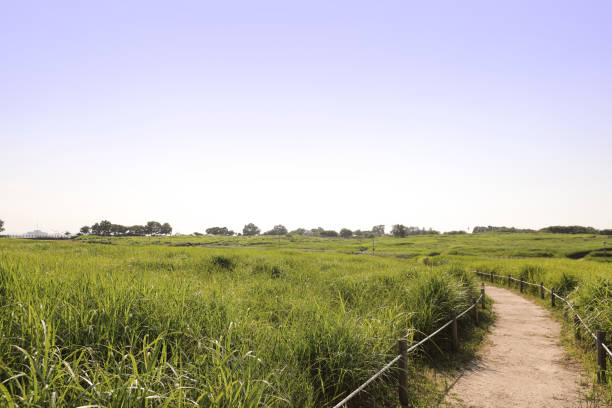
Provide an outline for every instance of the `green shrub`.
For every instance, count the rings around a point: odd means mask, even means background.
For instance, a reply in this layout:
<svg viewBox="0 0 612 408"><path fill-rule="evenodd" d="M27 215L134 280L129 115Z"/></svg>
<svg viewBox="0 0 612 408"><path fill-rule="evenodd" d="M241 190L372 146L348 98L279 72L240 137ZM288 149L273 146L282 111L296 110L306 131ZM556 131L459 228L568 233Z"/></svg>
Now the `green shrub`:
<svg viewBox="0 0 612 408"><path fill-rule="evenodd" d="M428 257L424 257L422 260L423 264L429 266L438 266L443 265L448 263L450 261L446 258L441 256L430 256Z"/></svg>
<svg viewBox="0 0 612 408"><path fill-rule="evenodd" d="M225 270L230 271L234 269L235 265L234 261L230 258L222 255L217 255L212 257L210 262L214 267Z"/></svg>
<svg viewBox="0 0 612 408"><path fill-rule="evenodd" d="M566 257L572 259L579 259L583 258L592 252L591 250L588 250L584 251L577 251L571 252L566 254Z"/></svg>
<svg viewBox="0 0 612 408"><path fill-rule="evenodd" d="M533 265L529 264L527 265L523 265L520 270L519 274L519 278L521 278L526 281L536 283L540 281L544 273L544 268L540 265Z"/></svg>
<svg viewBox="0 0 612 408"><path fill-rule="evenodd" d="M555 289L555 292L562 296L566 296L575 289L578 285L578 280L576 276L563 272L563 273L556 275L552 281L552 285Z"/></svg>

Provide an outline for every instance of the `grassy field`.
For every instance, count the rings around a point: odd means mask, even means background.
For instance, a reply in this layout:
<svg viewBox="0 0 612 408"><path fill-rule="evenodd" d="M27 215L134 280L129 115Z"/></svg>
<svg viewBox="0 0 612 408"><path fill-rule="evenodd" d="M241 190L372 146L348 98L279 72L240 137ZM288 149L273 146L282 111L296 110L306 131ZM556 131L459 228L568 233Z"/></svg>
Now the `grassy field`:
<svg viewBox="0 0 612 408"><path fill-rule="evenodd" d="M297 249L319 251L330 251L346 253L358 253L371 252L374 245L374 254L383 255L400 255L407 258L434 255L471 256L501 258L553 258L584 259L605 262L612 262L612 236L579 234L575 235L538 233L530 234L484 233L482 234L438 235L411 236L406 238L380 237L368 239L320 238L294 235L282 236L225 237L221 236L184 236L152 238L148 237L125 237L117 238L88 236L78 237L81 241L90 242L135 245L201 246L259 248L276 249ZM604 243L607 239L608 249L604 255Z"/></svg>
<svg viewBox="0 0 612 408"><path fill-rule="evenodd" d="M527 277L554 286L581 306L593 327L612 331L612 264L601 250L605 237L586 235L526 234L489 234L400 238L376 238L373 257L371 240L280 237L206 237L134 238L83 237L69 241L37 241L0 239L0 399L5 406L55 406L154 407L161 406L248 407L331 407L395 356L397 338L407 335L410 341L418 340L447 320L451 307L462 311L478 293L473 269ZM411 360L412 398L415 406L431 406L439 394L427 371L433 367L444 370L450 367L445 333ZM397 399L392 377L373 383L354 406L393 403ZM460 321L461 337L469 339L467 347L474 347L483 330L475 329L468 318Z"/></svg>

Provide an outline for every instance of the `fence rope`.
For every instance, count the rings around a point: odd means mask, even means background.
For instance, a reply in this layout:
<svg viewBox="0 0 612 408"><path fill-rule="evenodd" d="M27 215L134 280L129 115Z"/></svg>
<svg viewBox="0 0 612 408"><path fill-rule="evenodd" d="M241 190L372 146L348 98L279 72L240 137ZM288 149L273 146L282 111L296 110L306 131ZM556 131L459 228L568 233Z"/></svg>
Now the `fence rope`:
<svg viewBox="0 0 612 408"><path fill-rule="evenodd" d="M469 311L475 307L476 307L477 303L475 303L461 313L457 316L457 319L461 317L467 313ZM479 299L476 301L480 300L480 296Z"/></svg>
<svg viewBox="0 0 612 408"><path fill-rule="evenodd" d="M340 402L333 407L338 408L344 406L347 402L364 389L373 381L386 371L401 358L401 355L398 355L386 365L379 371L371 377L360 386L352 392Z"/></svg>
<svg viewBox="0 0 612 408"><path fill-rule="evenodd" d="M566 303L574 313L584 327L591 336L595 339L596 339L596 336L590 329L586 324L582 318L575 310L573 306L567 301L563 299L561 300L564 300Z"/></svg>
<svg viewBox="0 0 612 408"><path fill-rule="evenodd" d="M612 351L610 351L610 350L606 345L602 343L602 346L606 352L607 352L610 357L612 357Z"/></svg>
<svg viewBox="0 0 612 408"><path fill-rule="evenodd" d="M341 408L350 400L360 392L364 390L368 385L393 366L401 358L401 354L399 354L395 357L380 370L367 380L361 385L333 407L334 408ZM406 350L406 354L410 353L423 344L431 339L451 324L452 324L453 320L449 320L443 325L435 331L423 339ZM455 318L458 319L476 306L483 296L482 293L473 304Z"/></svg>

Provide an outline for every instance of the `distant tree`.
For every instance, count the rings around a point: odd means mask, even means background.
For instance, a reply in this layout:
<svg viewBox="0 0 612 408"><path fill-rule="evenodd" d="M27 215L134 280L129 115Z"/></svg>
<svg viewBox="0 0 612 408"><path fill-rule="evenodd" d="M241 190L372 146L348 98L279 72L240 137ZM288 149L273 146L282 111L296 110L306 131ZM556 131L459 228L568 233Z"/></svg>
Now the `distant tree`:
<svg viewBox="0 0 612 408"><path fill-rule="evenodd" d="M337 237L339 236L338 232L337 232L333 230L324 230L320 232L320 236L323 237Z"/></svg>
<svg viewBox="0 0 612 408"><path fill-rule="evenodd" d="M601 230L598 232L602 235L612 235L612 229L603 229L605 230Z"/></svg>
<svg viewBox="0 0 612 408"><path fill-rule="evenodd" d="M539 230L542 232L556 233L575 234L596 234L599 232L595 228L591 227L577 226L550 226Z"/></svg>
<svg viewBox="0 0 612 408"><path fill-rule="evenodd" d="M446 235L455 235L466 234L467 232L463 230L454 230L443 233Z"/></svg>
<svg viewBox="0 0 612 408"><path fill-rule="evenodd" d="M211 235L225 235L225 233L227 230L227 228L225 227L210 227L205 230L206 234Z"/></svg>
<svg viewBox="0 0 612 408"><path fill-rule="evenodd" d="M227 227L212 227L205 230L208 235L222 235L224 236L233 235L233 231L229 231Z"/></svg>
<svg viewBox="0 0 612 408"><path fill-rule="evenodd" d="M508 227L502 226L503 227L491 226L477 226L473 228L472 233L498 232L511 233L531 233L536 231L532 229L521 229L512 227Z"/></svg>
<svg viewBox="0 0 612 408"><path fill-rule="evenodd" d="M287 228L280 224L275 226L270 230L265 232L264 235L287 235L288 231Z"/></svg>
<svg viewBox="0 0 612 408"><path fill-rule="evenodd" d="M430 228L426 230L425 228L421 228L414 226L407 227L401 224L397 224L392 226L391 234L395 237L401 237L417 235L435 234L439 234L439 231L434 230Z"/></svg>
<svg viewBox="0 0 612 408"><path fill-rule="evenodd" d="M72 235L69 231L67 231L63 234L67 237L68 237Z"/></svg>
<svg viewBox="0 0 612 408"><path fill-rule="evenodd" d="M5 231L4 226L4 221L2 220L0 220L0 232L1 232Z"/></svg>
<svg viewBox="0 0 612 408"><path fill-rule="evenodd" d="M199 232L195 232L191 235L198 236L203 236L203 234Z"/></svg>
<svg viewBox="0 0 612 408"><path fill-rule="evenodd" d="M303 228L298 228L290 232L290 234L297 235L305 235L307 232L307 230Z"/></svg>
<svg viewBox="0 0 612 408"><path fill-rule="evenodd" d="M258 235L262 232L261 231L257 226L252 223L248 223L250 224L245 225L243 229L243 235L248 236L253 236Z"/></svg>
<svg viewBox="0 0 612 408"><path fill-rule="evenodd" d="M353 232L349 229L345 228L342 228L340 231L339 235L343 238L350 238L353 236Z"/></svg>
<svg viewBox="0 0 612 408"><path fill-rule="evenodd" d="M422 235L426 234L426 232L424 228L420 228L415 226L411 226L406 228L406 235Z"/></svg>
<svg viewBox="0 0 612 408"><path fill-rule="evenodd" d="M392 226L391 234L395 237L406 237L408 230L404 225L400 224L396 224Z"/></svg>
<svg viewBox="0 0 612 408"><path fill-rule="evenodd" d="M142 225L134 225L129 227L126 233L127 235L136 236L142 236L146 235L145 227Z"/></svg>
<svg viewBox="0 0 612 408"><path fill-rule="evenodd" d="M84 226L80 229L80 233L83 234L122 236L126 235L133 236L156 235L170 235L172 232L172 228L169 223L160 224L159 222L153 221L149 221L146 226L139 225L127 226L119 224L114 224L107 220L104 220L94 224L90 227Z"/></svg>
<svg viewBox="0 0 612 408"><path fill-rule="evenodd" d="M166 222L167 223L162 224L161 227L160 233L163 235L171 235L172 233L172 228L170 224Z"/></svg>
<svg viewBox="0 0 612 408"><path fill-rule="evenodd" d="M383 236L385 233L385 225L377 225L372 227L372 231L375 235L379 236Z"/></svg>
<svg viewBox="0 0 612 408"><path fill-rule="evenodd" d="M322 236L322 233L326 230L322 229L324 228L318 227L310 230L310 234L313 236Z"/></svg>
<svg viewBox="0 0 612 408"><path fill-rule="evenodd" d="M148 235L157 235L161 234L161 230L162 226L159 222L155 221L148 221L146 225L145 226L145 233Z"/></svg>
<svg viewBox="0 0 612 408"><path fill-rule="evenodd" d="M90 228L86 226L82 227L80 231L84 234L90 233L94 235L102 235L106 236L111 235L122 235L127 229L127 228L117 224L112 224L109 220L104 220L94 224ZM83 232L88 230L90 232Z"/></svg>
<svg viewBox="0 0 612 408"><path fill-rule="evenodd" d="M129 229L125 226L118 224L112 224L111 227L111 231L112 235L117 236L121 236L126 234L128 230Z"/></svg>
<svg viewBox="0 0 612 408"><path fill-rule="evenodd" d="M99 223L99 234L97 235L110 235L112 231L112 224L109 220L104 220Z"/></svg>

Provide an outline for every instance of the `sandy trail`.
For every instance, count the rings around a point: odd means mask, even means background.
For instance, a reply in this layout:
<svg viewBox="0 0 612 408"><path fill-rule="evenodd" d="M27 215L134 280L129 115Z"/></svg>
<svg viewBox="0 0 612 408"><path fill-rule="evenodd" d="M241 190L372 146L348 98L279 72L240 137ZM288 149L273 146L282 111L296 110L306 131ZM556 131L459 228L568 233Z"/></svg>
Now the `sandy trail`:
<svg viewBox="0 0 612 408"><path fill-rule="evenodd" d="M497 318L475 363L465 371L448 392L445 402L451 407L580 407L580 367L567 356L560 344L560 324L555 321L547 310L518 295L507 290L494 287L486 287L487 295L494 299L494 308Z"/></svg>

